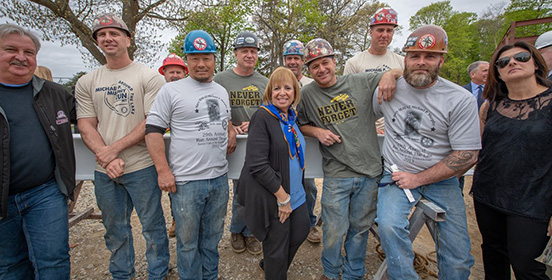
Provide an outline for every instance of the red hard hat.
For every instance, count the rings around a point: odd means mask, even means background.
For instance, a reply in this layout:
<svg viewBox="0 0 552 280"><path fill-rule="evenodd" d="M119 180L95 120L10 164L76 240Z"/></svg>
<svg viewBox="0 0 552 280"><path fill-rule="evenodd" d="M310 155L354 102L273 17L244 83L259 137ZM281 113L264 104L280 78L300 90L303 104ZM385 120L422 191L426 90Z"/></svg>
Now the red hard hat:
<svg viewBox="0 0 552 280"><path fill-rule="evenodd" d="M384 24L392 25L397 26L398 24L398 17L397 12L393 9L389 7L386 7L378 9L371 19L370 26Z"/></svg>
<svg viewBox="0 0 552 280"><path fill-rule="evenodd" d="M185 69L184 70L186 76L188 73L188 69L184 62L182 58L174 53L173 53L168 56L168 57L164 59L163 64L159 69L159 74L160 72L163 76L164 74L164 69L166 66L173 65L181 66Z"/></svg>

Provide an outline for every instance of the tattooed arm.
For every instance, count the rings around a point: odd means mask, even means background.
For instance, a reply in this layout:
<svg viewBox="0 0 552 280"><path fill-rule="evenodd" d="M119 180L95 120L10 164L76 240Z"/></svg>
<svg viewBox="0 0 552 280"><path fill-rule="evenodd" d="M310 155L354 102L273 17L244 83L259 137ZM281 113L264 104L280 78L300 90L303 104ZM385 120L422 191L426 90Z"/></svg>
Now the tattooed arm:
<svg viewBox="0 0 552 280"><path fill-rule="evenodd" d="M405 172L393 172L392 177L393 181L397 182L401 189L413 189L423 185L427 185L433 183L438 182L451 177L460 175L464 173L476 163L478 154L478 150L461 150L459 151L453 151L439 162L426 170L416 174Z"/></svg>
<svg viewBox="0 0 552 280"><path fill-rule="evenodd" d="M485 101L482 105L480 109L479 115L480 123L480 127L481 137L483 134L484 126L485 126L487 118L487 116L489 108L490 105L488 101Z"/></svg>

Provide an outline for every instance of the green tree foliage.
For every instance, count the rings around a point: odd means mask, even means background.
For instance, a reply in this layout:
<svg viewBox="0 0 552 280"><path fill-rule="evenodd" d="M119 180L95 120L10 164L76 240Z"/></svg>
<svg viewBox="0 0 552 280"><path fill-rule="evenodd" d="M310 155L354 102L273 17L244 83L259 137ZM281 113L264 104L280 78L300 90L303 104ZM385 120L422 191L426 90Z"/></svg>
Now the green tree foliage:
<svg viewBox="0 0 552 280"><path fill-rule="evenodd" d="M317 35L315 31L321 29L327 16L322 15L318 7L318 0L262 0L254 13L253 20L256 27L256 34L260 37L262 44L262 50L259 54L259 71L264 74L268 74L278 67L279 65L283 65L283 46L285 42L292 39L296 39L306 43Z"/></svg>
<svg viewBox="0 0 552 280"><path fill-rule="evenodd" d="M552 0L511 0L506 7L500 3L489 6L479 18L473 13L454 11L449 1L435 2L418 10L415 15L410 18L410 31L423 25L434 24L443 27L447 33L449 42L448 53L445 57L445 63L439 74L443 77L459 84L464 84L470 81L467 71L467 66L474 61L481 60L489 61L492 55L511 23L515 21L547 17L551 15ZM516 28L516 37L538 35L552 28L551 24L543 24L525 27Z"/></svg>
<svg viewBox="0 0 552 280"><path fill-rule="evenodd" d="M82 71L77 73L76 73L71 79L62 85L70 92L72 92L79 78L88 73L83 71Z"/></svg>
<svg viewBox="0 0 552 280"><path fill-rule="evenodd" d="M551 16L552 0L511 0L503 15L505 25L502 26L502 33L503 35L510 26L511 22L532 19L542 18ZM529 26L517 27L515 31L515 37L523 37L537 35L541 34L552 29L552 24L533 25Z"/></svg>
<svg viewBox="0 0 552 280"><path fill-rule="evenodd" d="M169 51L183 56L182 48L185 37L190 31L200 29L209 33L213 37L217 47L218 69L220 71L227 69L234 58L233 51L233 46L234 40L241 31L246 30L253 30L251 22L247 20L252 16L252 9L256 4L256 0L249 0L245 1L235 0L223 0L219 1L214 1L203 3L190 10L183 11L183 17L188 19L182 26L178 27L179 33L172 41L169 48Z"/></svg>
<svg viewBox="0 0 552 280"><path fill-rule="evenodd" d="M312 39L319 37L328 40L338 54L338 72L340 72L346 60L355 53L366 49L369 45L369 22L372 15L380 7L386 6L374 0L288 0L284 1L268 0L263 0L253 18L259 35L262 39L264 52L260 54L260 72L267 74L283 63L283 45L287 40L296 39L306 43Z"/></svg>
<svg viewBox="0 0 552 280"><path fill-rule="evenodd" d="M91 60L102 64L106 63L104 55L96 45L92 35L91 24L95 16L101 13L110 12L120 15L133 34L129 51L131 56L145 62L150 62L157 59L156 53L162 48L157 33L159 28L176 21L181 21L185 19L177 16L177 11L189 5L188 0L114 0L110 1L100 0L3 0L0 6L0 16L10 18L20 25L42 31L43 39L48 40L59 40L62 44L70 44L78 46L83 54Z"/></svg>
<svg viewBox="0 0 552 280"><path fill-rule="evenodd" d="M409 30L413 31L414 30L423 25L434 24L432 25L444 26L450 19L453 15L457 13L453 8L448 0L433 3L427 6L422 7L421 9L416 12L416 14L410 17L410 26Z"/></svg>
<svg viewBox="0 0 552 280"><path fill-rule="evenodd" d="M442 69L442 75L447 77L450 80L460 84L468 83L469 79L467 72L467 66L478 59L477 47L479 43L479 39L476 37L474 25L477 19L477 15L473 13L461 12L454 13L443 26L447 33L449 40L447 61Z"/></svg>
<svg viewBox="0 0 552 280"><path fill-rule="evenodd" d="M500 42L505 31L503 28L506 24L503 16L503 11L505 7L506 3L500 3L498 4L490 5L483 13L474 26L477 40L479 43L477 46L478 60L490 61L492 54Z"/></svg>

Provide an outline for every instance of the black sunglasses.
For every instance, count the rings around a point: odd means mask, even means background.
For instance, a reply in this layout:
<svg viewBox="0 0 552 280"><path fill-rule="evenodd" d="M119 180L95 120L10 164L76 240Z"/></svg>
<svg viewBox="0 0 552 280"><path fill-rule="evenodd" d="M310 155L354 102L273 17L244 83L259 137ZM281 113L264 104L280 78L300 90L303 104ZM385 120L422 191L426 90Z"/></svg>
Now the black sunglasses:
<svg viewBox="0 0 552 280"><path fill-rule="evenodd" d="M516 61L521 62L526 62L530 60L531 58L531 54L528 52L520 52L512 56ZM505 57L498 59L495 63L495 65L499 68L503 68L507 66L510 62L511 61L511 57Z"/></svg>

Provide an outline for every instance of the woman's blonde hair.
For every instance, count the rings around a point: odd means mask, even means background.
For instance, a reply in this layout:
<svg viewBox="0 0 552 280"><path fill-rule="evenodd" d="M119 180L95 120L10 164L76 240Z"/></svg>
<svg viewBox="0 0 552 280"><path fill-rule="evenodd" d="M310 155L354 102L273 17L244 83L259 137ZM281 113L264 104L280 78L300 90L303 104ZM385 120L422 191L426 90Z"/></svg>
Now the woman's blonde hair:
<svg viewBox="0 0 552 280"><path fill-rule="evenodd" d="M35 73L34 74L39 77L46 80L53 81L52 73L51 73L50 69L44 66L39 66L35 69Z"/></svg>
<svg viewBox="0 0 552 280"><path fill-rule="evenodd" d="M268 105L272 103L272 89L275 84L281 84L285 81L290 81L291 79L293 85L295 98L291 105L293 108L299 103L300 97L300 86L298 81L295 75L292 71L287 68L283 67L278 67L271 75L265 90L262 101L264 105Z"/></svg>

